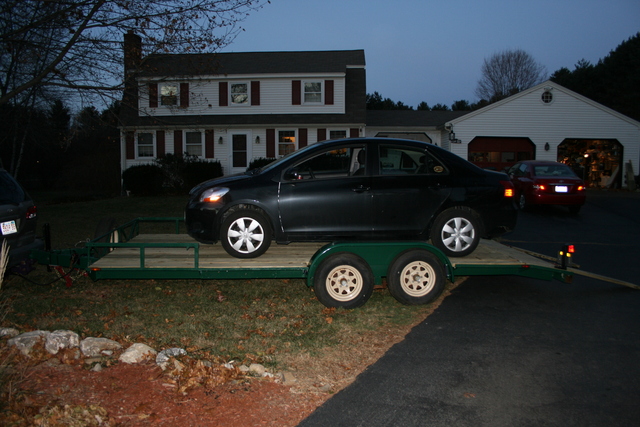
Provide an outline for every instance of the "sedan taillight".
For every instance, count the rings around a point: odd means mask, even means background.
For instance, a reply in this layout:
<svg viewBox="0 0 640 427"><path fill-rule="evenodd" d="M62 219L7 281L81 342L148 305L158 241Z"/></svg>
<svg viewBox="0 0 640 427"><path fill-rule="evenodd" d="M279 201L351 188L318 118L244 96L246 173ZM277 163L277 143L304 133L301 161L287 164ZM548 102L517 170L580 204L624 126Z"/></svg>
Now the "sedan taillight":
<svg viewBox="0 0 640 427"><path fill-rule="evenodd" d="M511 181L500 181L504 188L504 197L506 198L510 198L515 196L515 192L513 184Z"/></svg>
<svg viewBox="0 0 640 427"><path fill-rule="evenodd" d="M35 205L30 207L29 207L26 212L26 219L31 219L36 218L37 214L37 209Z"/></svg>

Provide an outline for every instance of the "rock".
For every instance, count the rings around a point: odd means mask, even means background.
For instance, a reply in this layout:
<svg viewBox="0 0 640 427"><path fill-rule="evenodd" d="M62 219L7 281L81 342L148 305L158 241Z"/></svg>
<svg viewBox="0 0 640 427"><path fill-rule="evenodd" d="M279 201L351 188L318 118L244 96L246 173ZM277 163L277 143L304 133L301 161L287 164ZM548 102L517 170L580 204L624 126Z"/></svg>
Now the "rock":
<svg viewBox="0 0 640 427"><path fill-rule="evenodd" d="M74 348L79 347L80 340L78 334L72 331L66 330L56 330L47 336L45 343L45 348L47 352L54 355L58 353L59 350L67 348Z"/></svg>
<svg viewBox="0 0 640 427"><path fill-rule="evenodd" d="M251 375L258 376L264 376L266 372L266 370L264 366L260 364L252 363L249 367L249 372Z"/></svg>
<svg viewBox="0 0 640 427"><path fill-rule="evenodd" d="M103 368L101 364L99 363L98 363L92 367L91 371L96 372L98 372L102 371Z"/></svg>
<svg viewBox="0 0 640 427"><path fill-rule="evenodd" d="M28 357L33 347L33 346L40 342L44 342L46 340L47 336L51 334L51 332L47 331L36 330L18 335L13 338L9 339L7 343L10 346L15 346L20 352Z"/></svg>
<svg viewBox="0 0 640 427"><path fill-rule="evenodd" d="M293 385L298 382L297 378L290 372L283 372L282 375L281 380L283 385Z"/></svg>
<svg viewBox="0 0 640 427"><path fill-rule="evenodd" d="M121 362L130 364L134 364L143 362L151 358L157 354L155 350L149 346L145 344L140 343L136 343L129 347L119 358Z"/></svg>
<svg viewBox="0 0 640 427"><path fill-rule="evenodd" d="M245 366L247 365L244 365L244 364L240 366L239 369L242 373L247 374L249 371L249 367Z"/></svg>
<svg viewBox="0 0 640 427"><path fill-rule="evenodd" d="M102 355L106 352L121 349L122 347L118 342L104 338L98 338L90 337L85 339L80 342L80 348L82 352L85 357L98 357Z"/></svg>
<svg viewBox="0 0 640 427"><path fill-rule="evenodd" d="M167 366L167 363L171 357L176 357L180 356L187 355L186 349L178 348L171 348L160 351L156 357L156 364L161 367L161 369L165 370Z"/></svg>
<svg viewBox="0 0 640 427"><path fill-rule="evenodd" d="M11 338L16 336L20 333L19 332L17 329L13 328L0 328L0 337L7 337Z"/></svg>

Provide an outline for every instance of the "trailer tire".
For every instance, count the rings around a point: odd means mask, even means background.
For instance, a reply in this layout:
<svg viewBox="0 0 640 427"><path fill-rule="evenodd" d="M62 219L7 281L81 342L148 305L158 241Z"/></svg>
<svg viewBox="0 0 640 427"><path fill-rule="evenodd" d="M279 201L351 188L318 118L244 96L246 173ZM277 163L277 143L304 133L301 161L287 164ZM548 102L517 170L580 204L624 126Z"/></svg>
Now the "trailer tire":
<svg viewBox="0 0 640 427"><path fill-rule="evenodd" d="M221 243L226 252L230 255L237 258L255 258L260 256L265 253L271 244L272 234L269 222L261 213L253 210L240 210L229 215L223 222L220 233Z"/></svg>
<svg viewBox="0 0 640 427"><path fill-rule="evenodd" d="M475 213L470 208L464 207L457 207L444 210L435 220L431 229L430 235L432 243L446 255L452 257L462 257L468 255L474 251L479 244L481 233L480 226L480 222Z"/></svg>
<svg viewBox="0 0 640 427"><path fill-rule="evenodd" d="M429 303L440 295L444 289L445 283L445 270L443 264L434 254L424 250L409 250L399 255L392 263L389 269L387 277L387 283L389 291L394 298L401 303L407 305L417 305Z"/></svg>
<svg viewBox="0 0 640 427"><path fill-rule="evenodd" d="M327 307L337 307L351 309L364 305L372 295L374 282L372 270L367 263L357 255L349 253L340 253L331 256L324 260L317 269L314 279L314 291L318 300Z"/></svg>
<svg viewBox="0 0 640 427"><path fill-rule="evenodd" d="M119 243L120 237L117 230L118 226L116 219L112 217L104 217L99 220L94 233L94 241L104 243ZM114 249L112 248L94 248L94 254L99 257L103 256Z"/></svg>

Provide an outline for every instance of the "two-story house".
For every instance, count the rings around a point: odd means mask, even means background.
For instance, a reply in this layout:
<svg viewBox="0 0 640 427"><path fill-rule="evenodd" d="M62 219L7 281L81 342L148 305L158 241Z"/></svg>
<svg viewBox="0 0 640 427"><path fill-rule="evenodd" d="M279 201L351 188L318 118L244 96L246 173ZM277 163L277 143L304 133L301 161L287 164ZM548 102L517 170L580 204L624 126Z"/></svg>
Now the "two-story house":
<svg viewBox="0 0 640 427"><path fill-rule="evenodd" d="M263 157L273 158L281 156L310 144L327 139L364 136L366 113L366 82L364 50L189 54L157 54L141 57L141 37L130 33L125 36L125 92L121 117L122 170L136 164L149 162L168 153L197 155L201 158L220 160L224 174L244 172L252 159Z"/></svg>

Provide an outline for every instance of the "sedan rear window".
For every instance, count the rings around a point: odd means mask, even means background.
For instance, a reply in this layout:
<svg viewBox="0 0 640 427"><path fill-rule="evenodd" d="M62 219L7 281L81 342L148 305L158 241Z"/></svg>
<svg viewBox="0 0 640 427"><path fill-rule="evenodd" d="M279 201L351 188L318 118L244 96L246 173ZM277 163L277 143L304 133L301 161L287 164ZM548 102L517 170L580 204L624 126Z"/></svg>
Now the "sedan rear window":
<svg viewBox="0 0 640 427"><path fill-rule="evenodd" d="M541 177L569 176L575 176L575 173L567 166L559 164L560 165L548 165L536 166L534 167L535 175Z"/></svg>
<svg viewBox="0 0 640 427"><path fill-rule="evenodd" d="M380 145L380 175L387 175L427 174L444 174L446 170L442 163L429 153L423 150L411 147L403 147Z"/></svg>
<svg viewBox="0 0 640 427"><path fill-rule="evenodd" d="M22 202L26 199L26 194L19 185L8 172L2 170L0 173L0 204L18 204Z"/></svg>

